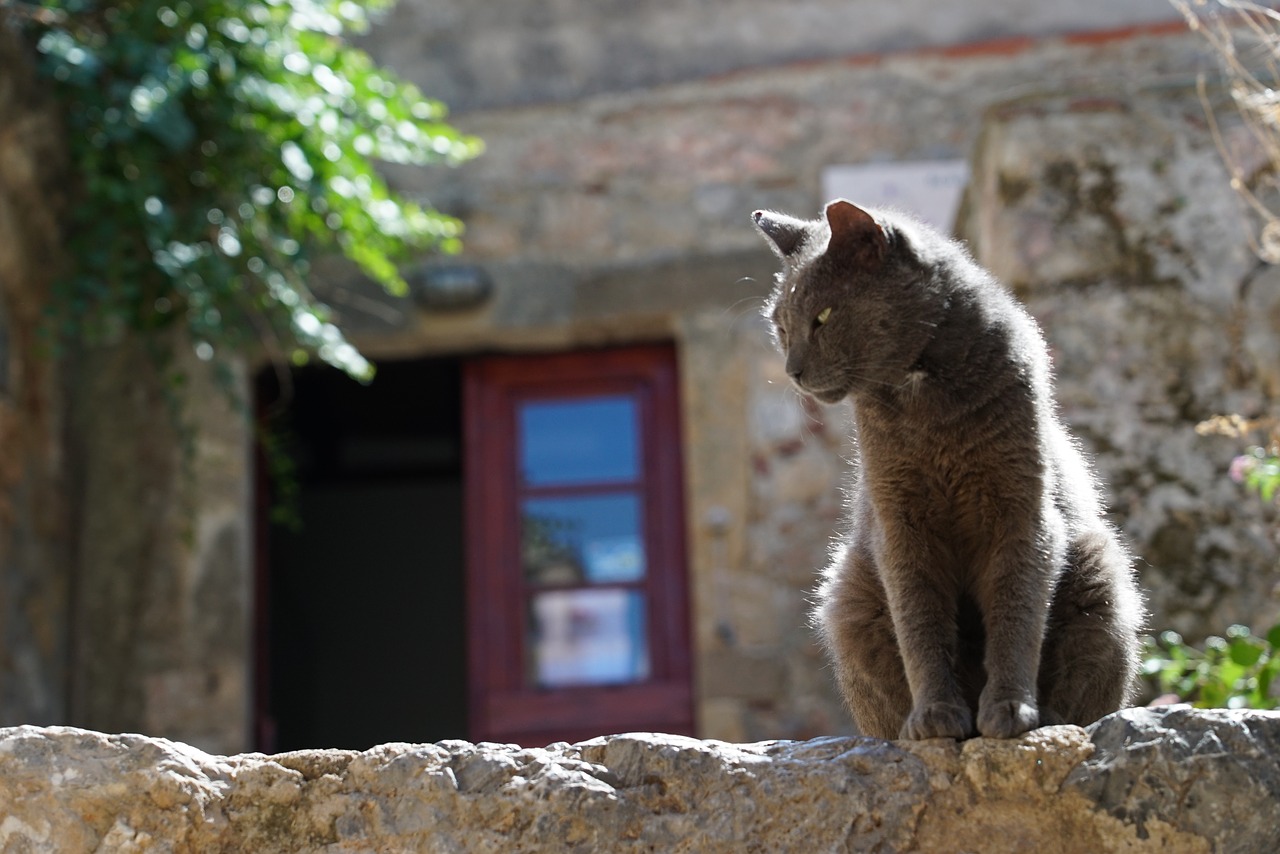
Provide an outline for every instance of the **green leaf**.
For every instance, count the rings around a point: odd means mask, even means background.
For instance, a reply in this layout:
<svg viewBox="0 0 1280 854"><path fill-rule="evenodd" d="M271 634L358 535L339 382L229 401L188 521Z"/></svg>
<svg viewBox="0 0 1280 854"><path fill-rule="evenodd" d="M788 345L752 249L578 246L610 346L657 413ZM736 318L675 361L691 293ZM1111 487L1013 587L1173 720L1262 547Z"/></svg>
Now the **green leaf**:
<svg viewBox="0 0 1280 854"><path fill-rule="evenodd" d="M1244 668L1253 667L1263 655L1264 650L1260 643L1250 638L1237 637L1230 642L1229 651L1230 660L1235 664Z"/></svg>
<svg viewBox="0 0 1280 854"><path fill-rule="evenodd" d="M1259 671L1257 678L1257 685L1256 692L1258 700L1256 708L1275 708L1279 701L1271 696L1271 689L1277 675L1280 675L1280 657L1271 657Z"/></svg>

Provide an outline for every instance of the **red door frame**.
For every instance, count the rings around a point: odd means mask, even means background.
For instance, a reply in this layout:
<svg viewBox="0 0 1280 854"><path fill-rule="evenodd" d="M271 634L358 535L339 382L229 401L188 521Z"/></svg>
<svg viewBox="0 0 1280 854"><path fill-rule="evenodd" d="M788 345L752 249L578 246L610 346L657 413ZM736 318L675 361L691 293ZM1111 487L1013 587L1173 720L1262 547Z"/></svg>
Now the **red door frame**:
<svg viewBox="0 0 1280 854"><path fill-rule="evenodd" d="M674 348L666 344L551 355L494 356L469 361L464 368L464 472L467 536L467 603L470 736L475 740L513 741L531 746L621 731L648 730L693 734L693 724L678 373ZM651 674L646 681L629 685L541 689L524 685L525 591L519 569L515 403L530 397L620 392L634 394L640 405L647 573L643 588L647 595Z"/></svg>

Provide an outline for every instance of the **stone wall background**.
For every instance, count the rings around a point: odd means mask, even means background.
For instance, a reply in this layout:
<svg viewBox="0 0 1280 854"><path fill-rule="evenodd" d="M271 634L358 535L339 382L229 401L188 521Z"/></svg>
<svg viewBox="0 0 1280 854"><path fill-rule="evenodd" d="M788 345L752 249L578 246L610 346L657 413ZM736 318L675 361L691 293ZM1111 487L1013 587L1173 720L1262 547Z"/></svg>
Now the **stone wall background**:
<svg viewBox="0 0 1280 854"><path fill-rule="evenodd" d="M213 750L232 751L248 747L251 480L249 428L204 367L189 356L184 367L191 382L183 417L200 429L190 450L177 430L164 385L144 344L124 336L94 344L49 336L48 302L63 250L60 218L70 187L61 128L4 13L0 13L0 723L75 724L106 730L163 733Z"/></svg>
<svg viewBox="0 0 1280 854"><path fill-rule="evenodd" d="M74 588L69 604L68 698L62 719L104 731L161 733L209 750L238 750L249 743L249 687L253 664L251 644L252 514L251 427L209 371L180 343L178 363L188 379L183 411L176 413L148 348L128 336L65 357L68 428L63 442L68 468L69 535L72 552L67 568ZM245 400L244 382L236 391Z"/></svg>
<svg viewBox="0 0 1280 854"><path fill-rule="evenodd" d="M460 0L402 0L369 42L385 60L430 84L428 92L460 110L579 100L603 92L643 89L745 69L1012 38L1021 39L1074 32L1166 23L1177 17L1166 0L1081 0L1068 6L1043 0L977 0L954 6L918 0L885 3L874 0L725 0L713 4L692 0L588 2L581 0L526 0L499 8Z"/></svg>
<svg viewBox="0 0 1280 854"><path fill-rule="evenodd" d="M1229 438L1197 435L1195 425L1217 414L1239 413L1251 418L1276 412L1274 340L1279 277L1256 258L1242 238L1252 226L1233 192L1195 91L1173 89L1142 92L1123 97L1086 99L1068 96L1024 99L991 110L976 152L967 231L978 258L1022 296L1047 332L1059 374L1058 395L1064 416L1097 460L1100 478L1108 485L1112 514L1134 547L1157 629L1172 628L1192 638L1223 631L1233 622L1269 627L1277 616L1275 512L1224 475L1241 444ZM1248 143L1226 105L1218 104L1229 137L1241 148Z"/></svg>
<svg viewBox="0 0 1280 854"><path fill-rule="evenodd" d="M60 188L65 163L56 120L38 88L17 42L0 18L0 708L6 721L60 722L65 705L69 580L66 570L66 499L61 487L65 471L59 439L63 420L56 367L40 355L37 333L59 250L60 232L57 215L64 201Z"/></svg>

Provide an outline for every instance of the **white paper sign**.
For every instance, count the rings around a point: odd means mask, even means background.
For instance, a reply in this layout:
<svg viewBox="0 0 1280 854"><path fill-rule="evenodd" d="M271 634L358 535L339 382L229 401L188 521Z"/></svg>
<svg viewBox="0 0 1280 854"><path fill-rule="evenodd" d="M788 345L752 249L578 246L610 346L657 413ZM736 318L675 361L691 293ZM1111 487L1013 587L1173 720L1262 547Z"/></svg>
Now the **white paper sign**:
<svg viewBox="0 0 1280 854"><path fill-rule="evenodd" d="M952 231L961 196L969 178L967 161L957 159L927 161L874 163L830 166L822 172L824 201L841 197L867 207L894 207L912 214L948 234Z"/></svg>

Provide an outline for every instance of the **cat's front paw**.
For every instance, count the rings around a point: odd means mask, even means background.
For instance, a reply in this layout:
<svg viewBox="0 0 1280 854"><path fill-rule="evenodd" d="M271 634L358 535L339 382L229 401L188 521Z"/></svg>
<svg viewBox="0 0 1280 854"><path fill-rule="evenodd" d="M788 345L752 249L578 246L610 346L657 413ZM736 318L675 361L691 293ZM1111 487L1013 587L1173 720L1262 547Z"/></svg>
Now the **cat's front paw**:
<svg viewBox="0 0 1280 854"><path fill-rule="evenodd" d="M967 706L941 702L915 707L908 716L900 732L900 738L917 740L935 738L965 739L973 733L973 723L971 711Z"/></svg>
<svg viewBox="0 0 1280 854"><path fill-rule="evenodd" d="M1022 734L1038 727L1040 723L1040 713L1033 699L1025 698L994 698L990 700L985 696L980 700L977 724L981 736L999 738L1011 738Z"/></svg>

